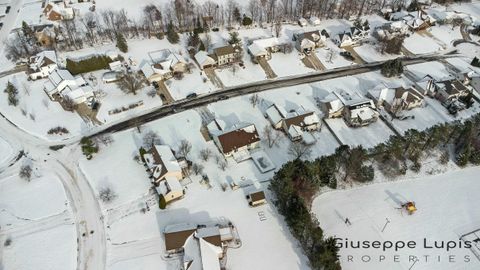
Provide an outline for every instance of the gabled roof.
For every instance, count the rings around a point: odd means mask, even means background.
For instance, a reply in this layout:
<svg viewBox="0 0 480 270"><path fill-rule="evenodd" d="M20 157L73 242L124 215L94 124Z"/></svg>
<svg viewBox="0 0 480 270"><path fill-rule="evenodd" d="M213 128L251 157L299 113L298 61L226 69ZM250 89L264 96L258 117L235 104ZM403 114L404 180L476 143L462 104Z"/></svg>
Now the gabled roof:
<svg viewBox="0 0 480 270"><path fill-rule="evenodd" d="M230 45L225 45L227 46L218 47L212 50L216 56L222 56L226 55L233 54L235 53L235 49Z"/></svg>
<svg viewBox="0 0 480 270"><path fill-rule="evenodd" d="M221 144L223 153L228 153L239 148L249 145L256 142L260 141L258 133L254 124L243 124L239 126L235 126L229 131L227 131L217 136L219 143Z"/></svg>
<svg viewBox="0 0 480 270"><path fill-rule="evenodd" d="M317 115L312 111L307 111L303 110L302 112L301 110L290 114L284 119L284 122L287 128L291 128L289 127L293 125L300 127L302 127L310 125L319 123L319 119Z"/></svg>
<svg viewBox="0 0 480 270"><path fill-rule="evenodd" d="M57 60L56 54L55 51L51 50L47 50L41 52L34 56L30 58L31 66L32 67L38 68L46 66L53 64L56 64Z"/></svg>
<svg viewBox="0 0 480 270"><path fill-rule="evenodd" d="M207 65L211 65L215 64L215 60L209 56L207 52L203 51L200 51L196 53L194 57L199 64L199 65L203 66Z"/></svg>
<svg viewBox="0 0 480 270"><path fill-rule="evenodd" d="M249 194L249 195L253 203L254 202L264 200L266 199L265 193L262 191L257 191L255 192Z"/></svg>
<svg viewBox="0 0 480 270"><path fill-rule="evenodd" d="M158 169L155 169L154 173L154 177L158 179L159 178L163 177L166 173L171 172L176 172L181 171L180 165L177 160L174 156L172 151L170 147L166 145L154 145L150 151L153 157L154 162Z"/></svg>
<svg viewBox="0 0 480 270"><path fill-rule="evenodd" d="M445 90L447 94L452 95L467 91L469 90L459 81L455 79L452 80L448 80L437 82L435 84Z"/></svg>

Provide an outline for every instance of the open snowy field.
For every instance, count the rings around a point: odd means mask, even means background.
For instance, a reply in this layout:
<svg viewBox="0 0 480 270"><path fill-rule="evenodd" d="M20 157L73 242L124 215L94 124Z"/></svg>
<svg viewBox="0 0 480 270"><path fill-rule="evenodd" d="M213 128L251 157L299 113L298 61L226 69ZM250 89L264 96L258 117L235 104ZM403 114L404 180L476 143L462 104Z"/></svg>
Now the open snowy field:
<svg viewBox="0 0 480 270"><path fill-rule="evenodd" d="M388 53L383 54L379 52L375 45L367 43L366 43L352 49L360 56L362 60L368 63L378 61L382 61L392 59L399 57L399 55L387 54Z"/></svg>
<svg viewBox="0 0 480 270"><path fill-rule="evenodd" d="M16 176L8 176L0 180L0 239L3 247L0 255L4 269L58 270L75 269L77 261L77 239L76 230L66 194L62 184L54 173L45 173L39 177L35 177L29 182ZM12 240L10 245L4 247L4 242L8 239ZM39 174L34 167L34 175Z"/></svg>
<svg viewBox="0 0 480 270"><path fill-rule="evenodd" d="M0 165L4 165L2 164L7 161L10 157L11 158L14 152L12 148L4 139L0 137L0 154L1 152L0 161Z"/></svg>
<svg viewBox="0 0 480 270"><path fill-rule="evenodd" d="M480 229L480 213L476 207L480 202L478 194L480 184L477 180L480 170L479 166L432 176L426 176L410 181L401 181L372 185L346 191L335 191L322 194L314 200L312 208L326 234L351 241L379 241L383 243L387 241L415 241L418 245L414 248L406 247L397 251L393 249L382 250L372 248L364 249L340 248L342 269L351 270L357 270L410 269L415 260L411 256L416 256L419 260L412 269L426 270L435 269L441 270L462 269L480 269L480 262L468 248L460 247L460 237L465 234ZM409 215L403 210L398 209L403 202L414 201L418 210L413 215ZM435 248L431 249L424 247L424 238L427 242L427 246L433 245L434 241L444 242L444 248ZM351 226L345 225L345 217L350 220ZM446 246L450 240L449 246L456 246L447 251ZM398 256L395 263L394 255ZM347 256L352 256L350 262Z"/></svg>

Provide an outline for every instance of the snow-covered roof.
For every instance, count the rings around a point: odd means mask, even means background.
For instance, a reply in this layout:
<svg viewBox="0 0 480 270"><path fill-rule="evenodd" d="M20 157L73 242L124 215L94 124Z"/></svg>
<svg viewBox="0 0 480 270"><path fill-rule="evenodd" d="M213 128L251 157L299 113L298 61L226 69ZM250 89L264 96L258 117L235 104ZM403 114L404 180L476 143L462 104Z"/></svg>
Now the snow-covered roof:
<svg viewBox="0 0 480 270"><path fill-rule="evenodd" d="M200 250L202 266L203 270L221 270L220 266L219 257L223 252L221 247L216 246L209 243L202 238L199 238Z"/></svg>
<svg viewBox="0 0 480 270"><path fill-rule="evenodd" d="M70 81L74 81L75 79L71 73L67 70L61 69L55 69L49 76L48 78L51 83L55 86L56 86L62 82L62 81L66 80Z"/></svg>
<svg viewBox="0 0 480 270"><path fill-rule="evenodd" d="M213 65L216 63L214 59L208 55L208 53L204 51L200 51L196 53L194 57L199 64L200 66Z"/></svg>
<svg viewBox="0 0 480 270"><path fill-rule="evenodd" d="M351 115L351 118L358 118L362 120L363 121L369 120L377 116L378 114L378 112L377 111L370 107L363 107L355 109L354 109L350 111Z"/></svg>
<svg viewBox="0 0 480 270"><path fill-rule="evenodd" d="M259 44L254 43L250 45L249 44L248 49L249 51L252 55L257 56L263 55L267 55L268 53L265 48L259 45Z"/></svg>
<svg viewBox="0 0 480 270"><path fill-rule="evenodd" d="M178 191L182 192L183 190L183 188L179 181L176 177L172 177L168 176L165 179L167 184L171 191L175 191L178 192Z"/></svg>
<svg viewBox="0 0 480 270"><path fill-rule="evenodd" d="M303 132L302 132L301 128L295 125L291 125L288 129L288 133L291 138L294 138L302 136Z"/></svg>
<svg viewBox="0 0 480 270"><path fill-rule="evenodd" d="M287 114L287 113L283 108L279 108L276 104L274 104L270 106L265 112L267 116L274 125L278 123L284 119Z"/></svg>
<svg viewBox="0 0 480 270"><path fill-rule="evenodd" d="M41 52L34 56L30 58L30 68L36 70L37 70L44 66L55 64L57 63L57 59L55 51L51 50L47 50Z"/></svg>
<svg viewBox="0 0 480 270"><path fill-rule="evenodd" d="M153 147L154 151L153 152L154 160L157 166L161 166L160 174L163 175L167 172L177 172L181 171L181 168L177 160L174 156L170 146L164 145L154 145Z"/></svg>
<svg viewBox="0 0 480 270"><path fill-rule="evenodd" d="M140 64L139 68L146 78L148 78L155 74L156 73L152 66L153 64L152 62L147 60L143 60Z"/></svg>

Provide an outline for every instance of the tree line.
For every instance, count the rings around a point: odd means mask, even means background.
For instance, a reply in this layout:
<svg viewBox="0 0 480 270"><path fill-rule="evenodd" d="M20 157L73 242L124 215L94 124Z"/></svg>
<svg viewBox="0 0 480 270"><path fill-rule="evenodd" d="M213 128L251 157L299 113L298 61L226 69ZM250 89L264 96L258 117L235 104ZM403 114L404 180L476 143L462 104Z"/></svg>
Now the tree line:
<svg viewBox="0 0 480 270"><path fill-rule="evenodd" d="M374 180L375 167L386 177L392 178L404 174L409 170L416 172L420 170L425 159L435 157L440 164L445 164L452 160L459 166L463 167L469 164L480 165L480 114L476 114L467 120L438 124L422 131L412 129L405 132L404 136L393 136L387 141L367 150L360 146L354 148L345 145L338 147L333 154L320 157L312 161L303 160L299 157L283 165L281 169L275 173L269 187L275 198L274 202L280 213L284 216L292 234L299 242L313 269L323 270L327 269L336 270L341 269L337 256L338 251L332 238L325 237L316 217L310 213L310 206L315 195L321 187L327 186L333 189L337 188L337 184L352 182L362 183Z"/></svg>

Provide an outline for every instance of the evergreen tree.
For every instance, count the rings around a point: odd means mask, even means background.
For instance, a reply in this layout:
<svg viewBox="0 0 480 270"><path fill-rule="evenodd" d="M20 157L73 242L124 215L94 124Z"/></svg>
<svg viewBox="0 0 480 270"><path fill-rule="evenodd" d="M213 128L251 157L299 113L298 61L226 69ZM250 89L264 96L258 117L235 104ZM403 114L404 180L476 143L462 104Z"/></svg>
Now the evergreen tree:
<svg viewBox="0 0 480 270"><path fill-rule="evenodd" d="M17 106L19 101L17 97L18 91L16 87L10 82L8 82L7 85L6 89L4 91L8 96L8 104L13 106Z"/></svg>
<svg viewBox="0 0 480 270"><path fill-rule="evenodd" d="M480 67L480 60L476 57L474 57L471 63L471 65L476 67Z"/></svg>
<svg viewBox="0 0 480 270"><path fill-rule="evenodd" d="M191 47L195 48L195 50L197 49L201 42L200 37L199 39L199 34L196 32L192 32L194 33L191 33L188 39L188 46Z"/></svg>
<svg viewBox="0 0 480 270"><path fill-rule="evenodd" d="M251 18L247 16L244 15L243 17L242 24L244 26L250 26L253 22Z"/></svg>
<svg viewBox="0 0 480 270"><path fill-rule="evenodd" d="M31 42L31 41L35 39L34 32L32 28L24 21L22 21L22 31L27 40Z"/></svg>
<svg viewBox="0 0 480 270"><path fill-rule="evenodd" d="M237 7L235 7L233 11L233 16L236 22L241 23L242 19L239 8Z"/></svg>
<svg viewBox="0 0 480 270"><path fill-rule="evenodd" d="M126 53L128 50L128 46L125 38L121 33L117 33L116 35L116 39L117 41L116 46L121 52Z"/></svg>
<svg viewBox="0 0 480 270"><path fill-rule="evenodd" d="M235 32L231 32L229 33L230 39L229 37L228 43L232 45L233 46L237 46L239 45L241 41L239 37L239 33L234 31Z"/></svg>
<svg viewBox="0 0 480 270"><path fill-rule="evenodd" d="M170 21L167 26L167 39L170 43L175 44L179 42L179 36L177 32L176 32L173 24L172 21Z"/></svg>

